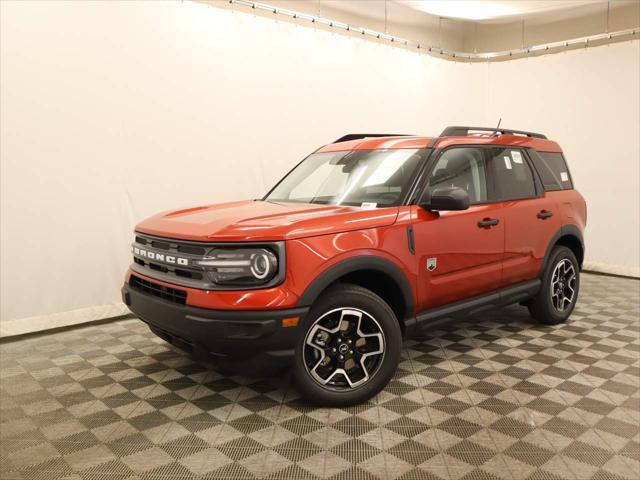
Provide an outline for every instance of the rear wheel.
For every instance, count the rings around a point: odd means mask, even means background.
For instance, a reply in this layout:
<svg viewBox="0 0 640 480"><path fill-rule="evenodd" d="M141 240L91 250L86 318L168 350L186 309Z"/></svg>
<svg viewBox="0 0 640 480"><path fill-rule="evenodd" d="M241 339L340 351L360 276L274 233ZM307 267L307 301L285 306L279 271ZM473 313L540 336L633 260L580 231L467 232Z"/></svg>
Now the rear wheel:
<svg viewBox="0 0 640 480"><path fill-rule="evenodd" d="M569 248L562 246L556 246L552 251L543 275L541 289L528 305L531 315L537 320L548 325L554 325L565 321L571 314L575 306L578 297L580 282L579 264L574 254Z"/></svg>
<svg viewBox="0 0 640 480"><path fill-rule="evenodd" d="M318 299L305 320L305 332L296 346L293 374L302 394L312 402L328 406L342 406L363 402L376 394L388 383L395 371L400 357L402 337L399 325L395 315L388 305L371 291L355 285L341 284L330 289Z"/></svg>

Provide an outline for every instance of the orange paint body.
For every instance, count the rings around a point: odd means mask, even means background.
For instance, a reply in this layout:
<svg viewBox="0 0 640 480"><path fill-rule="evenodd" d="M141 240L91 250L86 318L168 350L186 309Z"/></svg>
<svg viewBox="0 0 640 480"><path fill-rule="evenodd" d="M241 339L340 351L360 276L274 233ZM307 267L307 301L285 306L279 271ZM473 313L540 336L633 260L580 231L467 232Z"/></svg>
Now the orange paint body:
<svg viewBox="0 0 640 480"><path fill-rule="evenodd" d="M535 198L513 201L496 201L473 205L467 210L435 213L424 209L413 202L403 206L365 210L359 207L259 201L252 200L220 204L162 213L140 223L135 231L163 238L201 242L237 242L284 241L286 250L286 272L283 283L271 288L240 290L204 290L179 286L186 294L186 304L195 307L219 310L272 310L296 307L313 281L332 267L346 260L359 257L377 257L392 263L407 279L414 301L409 315L414 316L429 309L495 290L505 286L535 278L539 273L550 243L560 231L570 225L581 234L587 221L585 201L575 189L543 192ZM505 134L498 136L443 137L438 139L423 137L399 137L367 138L331 144L318 149L316 153L342 151L410 148L417 149L432 148L435 153L455 146L508 146L545 152L561 152L559 145L550 140ZM499 224L491 228L478 228L478 222L488 217L499 219ZM543 210L551 210L559 214L544 221L536 220L536 213ZM438 268L432 272L424 267L428 258L437 258ZM413 228L414 252L408 248L407 227ZM168 287L173 284L136 273L146 279Z"/></svg>

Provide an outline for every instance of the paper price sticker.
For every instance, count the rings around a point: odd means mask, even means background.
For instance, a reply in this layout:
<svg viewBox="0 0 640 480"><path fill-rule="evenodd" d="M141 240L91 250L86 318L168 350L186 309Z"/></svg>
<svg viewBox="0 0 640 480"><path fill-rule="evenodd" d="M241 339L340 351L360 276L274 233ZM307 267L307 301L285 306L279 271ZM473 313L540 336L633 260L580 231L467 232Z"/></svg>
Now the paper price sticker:
<svg viewBox="0 0 640 480"><path fill-rule="evenodd" d="M522 164L523 163L522 156L520 151L512 151L510 152L514 163L518 164Z"/></svg>

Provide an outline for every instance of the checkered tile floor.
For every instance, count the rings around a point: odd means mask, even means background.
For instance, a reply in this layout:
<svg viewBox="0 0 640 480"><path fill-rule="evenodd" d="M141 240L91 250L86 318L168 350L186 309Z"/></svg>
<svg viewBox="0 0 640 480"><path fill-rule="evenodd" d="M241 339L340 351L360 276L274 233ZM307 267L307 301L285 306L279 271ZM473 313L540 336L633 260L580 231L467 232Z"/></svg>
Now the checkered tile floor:
<svg viewBox="0 0 640 480"><path fill-rule="evenodd" d="M394 380L372 402L345 409L312 408L301 401L287 378L267 379L225 376L191 359L152 335L139 320L127 320L1 344L1 479L251 479L473 479L640 478L640 281L584 274L579 306L566 326L546 327L533 324L525 309L517 306L483 315L406 343L402 361Z"/></svg>

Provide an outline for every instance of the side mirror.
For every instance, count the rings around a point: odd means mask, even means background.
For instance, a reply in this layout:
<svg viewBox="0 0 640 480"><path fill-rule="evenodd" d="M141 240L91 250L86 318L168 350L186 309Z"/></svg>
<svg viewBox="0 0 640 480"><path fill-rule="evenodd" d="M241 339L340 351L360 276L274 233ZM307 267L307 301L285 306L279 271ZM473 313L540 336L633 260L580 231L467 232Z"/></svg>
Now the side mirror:
<svg viewBox="0 0 640 480"><path fill-rule="evenodd" d="M421 203L421 207L430 210L442 211L465 210L469 208L470 201L468 193L463 189L459 187L440 187L433 190L429 199Z"/></svg>

